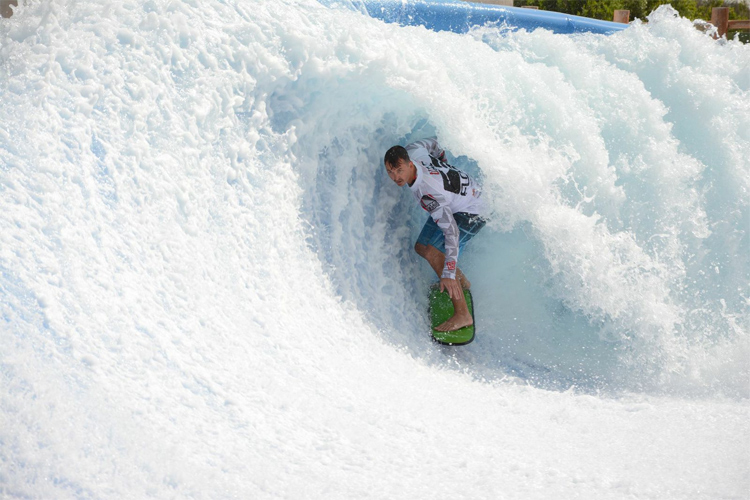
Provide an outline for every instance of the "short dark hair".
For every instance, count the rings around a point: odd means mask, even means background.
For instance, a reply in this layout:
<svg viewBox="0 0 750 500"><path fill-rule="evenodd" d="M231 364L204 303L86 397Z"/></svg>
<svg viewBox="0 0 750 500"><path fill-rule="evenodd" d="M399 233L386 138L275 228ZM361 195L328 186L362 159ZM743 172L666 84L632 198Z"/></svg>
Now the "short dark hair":
<svg viewBox="0 0 750 500"><path fill-rule="evenodd" d="M390 148L385 154L384 159L384 163L386 167L389 165L394 167L398 164L399 160L411 161L407 151L403 146L397 145Z"/></svg>

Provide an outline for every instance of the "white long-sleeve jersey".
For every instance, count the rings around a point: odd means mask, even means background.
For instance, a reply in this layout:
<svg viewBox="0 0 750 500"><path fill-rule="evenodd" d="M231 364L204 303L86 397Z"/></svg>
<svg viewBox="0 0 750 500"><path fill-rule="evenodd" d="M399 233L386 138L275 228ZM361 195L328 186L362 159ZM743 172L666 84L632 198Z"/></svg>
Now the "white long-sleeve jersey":
<svg viewBox="0 0 750 500"><path fill-rule="evenodd" d="M431 138L413 142L405 147L409 156L416 167L417 175L415 181L410 187L415 197L443 232L445 239L445 263L441 277L455 279L457 262L459 251L459 230L454 218L453 213L463 212L482 216L486 210L481 199L481 189L472 178L444 161L444 151L439 145L436 139Z"/></svg>

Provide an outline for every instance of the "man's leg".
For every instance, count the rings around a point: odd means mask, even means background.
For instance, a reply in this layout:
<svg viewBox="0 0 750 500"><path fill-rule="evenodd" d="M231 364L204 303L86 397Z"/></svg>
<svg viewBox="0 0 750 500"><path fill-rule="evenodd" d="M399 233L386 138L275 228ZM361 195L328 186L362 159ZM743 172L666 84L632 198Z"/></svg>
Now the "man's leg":
<svg viewBox="0 0 750 500"><path fill-rule="evenodd" d="M452 331L473 324L473 319L467 305L464 295L460 293L460 296L451 300L454 307L454 315L445 322L434 328L438 331ZM443 253L431 245L425 245L420 243L416 243L415 250L419 255L426 259L438 276L441 276L443 269L445 257ZM461 284L463 289L468 289L471 285L461 271L457 269L456 276Z"/></svg>
<svg viewBox="0 0 750 500"><path fill-rule="evenodd" d="M441 276L444 266L445 257L443 253L432 245L426 245L419 243L415 243L415 249L416 253L426 259L436 273L439 278ZM461 284L463 289L467 290L471 288L471 283L458 267L456 270L456 279L458 279Z"/></svg>

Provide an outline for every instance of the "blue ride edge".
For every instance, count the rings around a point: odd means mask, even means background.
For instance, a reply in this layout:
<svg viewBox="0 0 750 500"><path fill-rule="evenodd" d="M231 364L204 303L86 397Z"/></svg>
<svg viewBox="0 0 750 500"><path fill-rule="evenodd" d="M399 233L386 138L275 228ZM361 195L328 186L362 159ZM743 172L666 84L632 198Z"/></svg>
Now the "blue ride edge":
<svg viewBox="0 0 750 500"><path fill-rule="evenodd" d="M457 0L353 0L349 3L354 7L364 11L370 16L391 23L397 23L401 25L421 25L430 30L463 33L476 26L481 26L489 23L504 25L513 30L524 29L530 31L539 28L546 29L559 34L587 33L610 34L628 28L627 24L599 20L555 12L488 4L479 4Z"/></svg>

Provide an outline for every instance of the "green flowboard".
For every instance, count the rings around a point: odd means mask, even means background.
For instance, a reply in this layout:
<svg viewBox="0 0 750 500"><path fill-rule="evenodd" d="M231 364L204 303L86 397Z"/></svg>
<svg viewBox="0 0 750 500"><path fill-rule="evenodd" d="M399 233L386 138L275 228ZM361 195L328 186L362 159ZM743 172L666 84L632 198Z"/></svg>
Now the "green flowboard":
<svg viewBox="0 0 750 500"><path fill-rule="evenodd" d="M429 311L431 323L431 332L433 340L441 344L455 346L468 344L474 340L476 325L476 321L474 320L474 325L466 327L453 331L443 332L435 331L434 328L444 322L452 316L454 311L453 305L447 292L440 292L438 287L433 287L430 289L429 302ZM473 299L469 290L464 290L464 295L466 299L469 311L474 319Z"/></svg>

